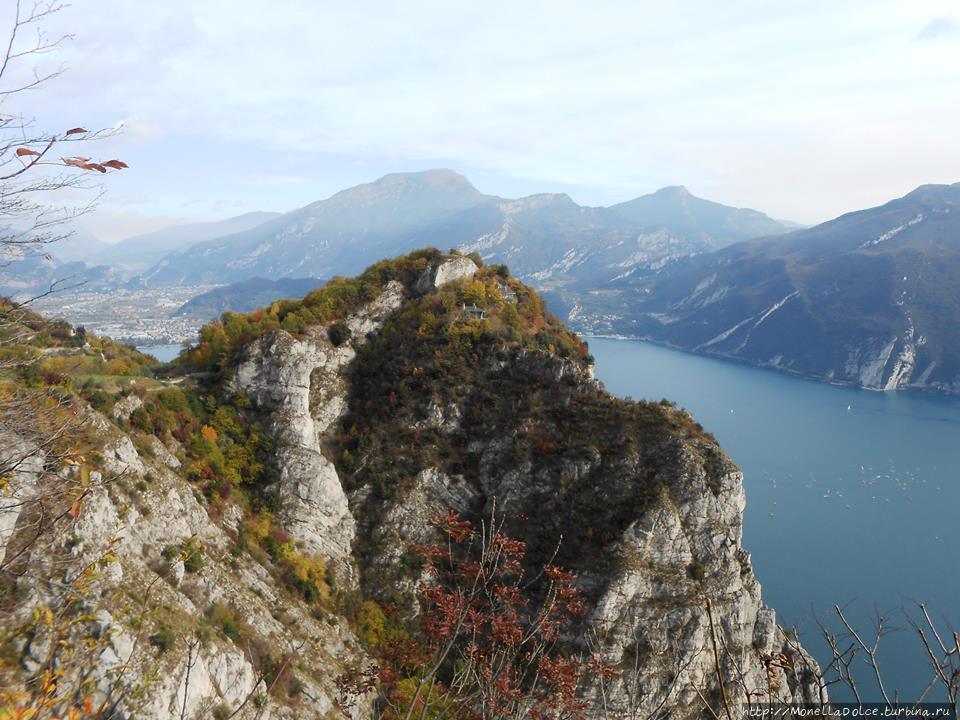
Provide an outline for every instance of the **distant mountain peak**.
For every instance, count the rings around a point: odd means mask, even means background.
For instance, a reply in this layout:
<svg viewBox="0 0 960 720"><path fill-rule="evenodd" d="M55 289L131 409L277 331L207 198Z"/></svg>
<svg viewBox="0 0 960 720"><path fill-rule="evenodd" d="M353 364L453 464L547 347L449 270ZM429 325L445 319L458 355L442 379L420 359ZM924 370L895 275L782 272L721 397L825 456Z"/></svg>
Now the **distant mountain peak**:
<svg viewBox="0 0 960 720"><path fill-rule="evenodd" d="M363 207L380 204L401 202L434 206L463 207L483 201L486 197L465 177L451 170L442 168L413 172L387 174L373 181L341 190L329 198L315 202L306 207L310 210L327 210L344 206L356 205Z"/></svg>
<svg viewBox="0 0 960 720"><path fill-rule="evenodd" d="M403 183L420 181L435 185L445 185L449 184L476 189L466 177L451 169L445 168L437 168L420 171L389 173L368 184L374 185Z"/></svg>
<svg viewBox="0 0 960 720"><path fill-rule="evenodd" d="M686 186L682 185L676 185L674 186L666 186L656 191L653 195L664 197L691 197L692 195Z"/></svg>
<svg viewBox="0 0 960 720"><path fill-rule="evenodd" d="M540 193L516 199L502 200L499 204L500 208L505 212L510 214L522 211L553 207L579 207L567 193Z"/></svg>
<svg viewBox="0 0 960 720"><path fill-rule="evenodd" d="M931 201L935 202L939 201L951 204L960 198L960 182L951 184L925 184L919 186L901 199L908 200Z"/></svg>
<svg viewBox="0 0 960 720"><path fill-rule="evenodd" d="M661 188L654 192L611 207L612 211L625 218L651 230L667 228L673 232L704 238L714 248L725 246L730 243L758 237L782 234L788 230L786 225L758 211L732 207L700 198L694 195L684 185L674 185Z"/></svg>

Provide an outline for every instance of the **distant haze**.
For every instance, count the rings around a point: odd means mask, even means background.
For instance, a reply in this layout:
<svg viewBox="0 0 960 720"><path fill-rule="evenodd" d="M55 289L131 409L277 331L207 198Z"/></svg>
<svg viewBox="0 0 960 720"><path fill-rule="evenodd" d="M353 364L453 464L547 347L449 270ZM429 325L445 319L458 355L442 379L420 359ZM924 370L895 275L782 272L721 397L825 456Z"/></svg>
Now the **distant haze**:
<svg viewBox="0 0 960 720"><path fill-rule="evenodd" d="M126 134L87 152L122 157L132 169L107 181L109 193L88 226L100 239L114 240L174 223L208 221L256 210L287 211L388 172L452 166L469 176L483 193L514 197L536 191L565 192L582 205L610 205L668 185L686 185L694 193L736 207L759 207L772 216L810 224L902 194L921 184L960 181L960 146L954 134L960 111L960 3L950 0L777 3L651 2L515 2L455 3L421 0L402 3L226 0L143 2L127 0L76 0L48 28L77 35L60 54L42 60L71 68L57 83L22 100L30 105L6 110L36 117L43 128L126 125Z"/></svg>

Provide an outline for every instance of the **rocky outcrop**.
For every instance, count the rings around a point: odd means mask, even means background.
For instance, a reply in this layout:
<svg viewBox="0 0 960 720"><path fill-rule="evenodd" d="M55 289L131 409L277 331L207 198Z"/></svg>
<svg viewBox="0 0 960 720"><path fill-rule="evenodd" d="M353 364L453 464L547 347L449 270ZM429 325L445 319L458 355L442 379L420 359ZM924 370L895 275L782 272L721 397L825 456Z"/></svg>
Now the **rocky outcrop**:
<svg viewBox="0 0 960 720"><path fill-rule="evenodd" d="M612 398L594 378L587 349L543 313L540 300L501 274L476 275L488 290L511 281L518 300L500 305L496 291L486 297L505 314L485 326L457 314L457 292L487 293L483 287L436 288L474 275L478 268L469 258L442 255L418 275L386 283L375 298L342 320L351 333L314 325L297 337L278 329L251 343L225 378L225 388L274 441L276 513L294 542L268 533L287 550L333 562L350 602L383 595L411 616L420 611L413 593L421 578L407 560L410 544L431 542L436 512L453 512L475 520L497 514L510 534L526 543L531 570L554 561L575 571L590 608L580 627L565 640L573 650L587 642L619 671L614 678L592 678L587 693L596 717L651 718L664 708L683 718L702 714L702 694L718 691L717 664L729 695L770 701L817 702L816 665L775 623L741 542L745 499L741 473L689 415L665 403L637 403ZM125 433L105 417L87 408L86 418L98 441L97 467L54 466L18 438L0 436L0 468L12 455L23 456L0 494L0 557L24 520L22 499L31 497L42 475L79 490L82 506L62 508L67 524L23 560L35 571L16 576L19 603L10 622L27 624L71 582L94 583L79 626L90 637L95 697L116 708L116 718L333 718L338 675L369 662L339 604L303 601L260 547L249 547L244 533L260 516L244 516L257 497L230 493L210 503L179 473L194 460L175 439ZM37 626L15 647L23 673L36 675L49 665L51 637ZM362 449L348 461L344 437L350 434ZM116 419L122 428L138 404L130 400ZM354 712L357 719L374 716L369 703ZM375 484L363 474L376 465Z"/></svg>
<svg viewBox="0 0 960 720"><path fill-rule="evenodd" d="M351 331L351 341L336 347L330 340L325 328L313 327L300 339L281 330L254 343L234 372L233 387L244 392L258 408L268 415L270 432L278 442L275 461L280 473L276 488L287 530L310 552L334 560L343 569L349 571L351 549L356 529L335 465L324 455L323 447L334 424L345 409L348 389L344 371L369 333L376 331L404 301L405 289L398 281L390 281L379 296L344 321ZM451 255L428 266L416 282L416 292L427 293L449 282L474 275L478 268L470 258Z"/></svg>
<svg viewBox="0 0 960 720"><path fill-rule="evenodd" d="M770 702L819 702L818 667L808 654L776 624L776 612L762 603L761 590L741 541L745 496L740 471L727 472L713 481L691 452L682 458L654 506L633 521L605 551L602 567L590 564L577 568L583 586L595 589L595 599L583 635L596 638L603 657L617 668L619 675L605 686L593 685L592 696L599 718L602 707L617 717L651 717L663 706L696 716L703 708L698 693L716 687L715 642L718 648L724 680L731 696L761 698ZM496 510L506 516L529 512L529 523L543 521L525 500L551 491L551 482L530 469L499 474L495 469L513 445L509 437L482 448L482 489L432 468L419 474L414 488L380 518L373 532L376 546L392 549L373 560L382 569L399 562L403 547L428 541L430 520L437 511L452 511L467 515L481 507L484 515ZM602 460L597 458L560 469L568 476L589 476ZM599 482L621 482L619 477L606 477ZM570 518L568 522L590 522L588 518ZM710 614L716 627L711 636Z"/></svg>
<svg viewBox="0 0 960 720"><path fill-rule="evenodd" d="M481 428L467 419L471 431L463 433L459 423L471 409L431 396L406 413L417 427L437 432L435 442L452 439L451 447L466 447L453 461L440 451L436 466L422 468L409 487L392 499L373 498L365 486L351 495L351 504L361 523L363 546L377 549L359 560L365 564L372 592L385 577L388 591L414 588L421 578L403 576L403 549L430 541L430 522L437 512L456 512L467 517L527 518L509 527L539 557L548 557L560 537L568 547L562 561L576 571L592 609L579 637L593 637L603 656L620 671L616 680L592 688L592 699L616 717L651 717L663 706L694 716L703 710L698 692L717 691L715 644L725 685L732 697L761 697L768 701L819 702L816 663L777 626L775 612L763 604L760 587L741 542L745 502L742 475L712 439L693 428L695 421L682 411L664 406L651 407L644 427L632 432L633 411L606 394L587 366L545 352L520 350L477 358L483 372L476 384L512 388L514 407L533 404L543 411L494 428ZM619 428L612 442L635 449L617 451L583 427L572 426L559 434L557 419L569 414L579 404L579 417L602 417ZM555 450L549 460L529 452L527 433L575 446L570 452ZM528 400L536 387L542 394Z"/></svg>
<svg viewBox="0 0 960 720"><path fill-rule="evenodd" d="M313 328L300 340L281 330L256 342L236 369L233 378L233 386L247 394L256 407L269 416L268 428L277 442L275 462L280 474L276 486L287 531L311 553L322 555L348 569L355 524L334 465L324 454L322 446L325 436L344 408L346 388L340 372L355 355L353 344L362 344L366 335L381 325L384 319L403 302L403 286L393 281L380 296L346 321L352 332L353 343L334 347L323 328Z"/></svg>
<svg viewBox="0 0 960 720"><path fill-rule="evenodd" d="M285 595L271 575L250 556L231 552L235 542L228 526L215 523L190 486L158 457L140 456L127 436L92 411L87 419L96 428L106 463L115 473L94 471L79 484L79 466L67 466L44 480L49 490L86 488L76 518L36 544L21 558L30 571L17 574L17 593L22 600L3 623L30 623L45 606L56 606L62 590L93 585L83 594L90 599L73 625L76 636L85 640L59 656L58 666L68 679L81 668L90 673L94 701L114 708L111 717L147 719L233 717L242 720L256 718L329 718L337 696L336 676L365 657L347 622L334 623L313 615L307 606ZM25 673L43 672L51 655L50 637L41 623L19 638L20 666ZM310 702L297 707L269 693L265 672L276 662L288 662L291 681ZM43 456L33 453L17 472L17 486L23 488L37 479ZM168 549L189 546L201 556L185 573L183 561L171 556ZM215 609L236 624L228 635L219 627ZM16 518L0 511L7 539L16 525ZM12 440L0 431L0 447L13 448ZM84 574L89 567L97 571L88 577Z"/></svg>
<svg viewBox="0 0 960 720"><path fill-rule="evenodd" d="M769 702L818 702L818 688L811 670L818 668L811 658L776 625L775 611L762 604L760 586L752 572L749 555L740 545L745 496L740 472L724 473L713 489L698 464L687 459L659 504L630 525L612 549L616 566L591 614L590 623L601 639L607 658L620 668L634 668L613 681L607 689L609 701L630 717L647 717L663 706L694 711L702 705L696 690L715 685L716 663L713 652L714 642L718 646L725 682L732 697L760 697ZM647 662L635 664L635 653L642 653ZM788 663L773 662L782 655ZM711 613L715 627L711 634Z"/></svg>
<svg viewBox="0 0 960 720"><path fill-rule="evenodd" d="M425 269L415 286L416 291L423 294L433 291L450 282L464 278L472 277L478 268L474 261L464 256L453 256L433 264Z"/></svg>
<svg viewBox="0 0 960 720"><path fill-rule="evenodd" d="M4 476L0 485L0 563L6 562L7 547L21 521L21 517L28 511L31 500L38 491L38 485L43 475L45 454L37 447L11 432L2 432L0 439L0 473Z"/></svg>
<svg viewBox="0 0 960 720"><path fill-rule="evenodd" d="M130 394L122 398L114 405L111 416L115 419L129 420L131 414L136 410L143 406L143 401L137 394Z"/></svg>

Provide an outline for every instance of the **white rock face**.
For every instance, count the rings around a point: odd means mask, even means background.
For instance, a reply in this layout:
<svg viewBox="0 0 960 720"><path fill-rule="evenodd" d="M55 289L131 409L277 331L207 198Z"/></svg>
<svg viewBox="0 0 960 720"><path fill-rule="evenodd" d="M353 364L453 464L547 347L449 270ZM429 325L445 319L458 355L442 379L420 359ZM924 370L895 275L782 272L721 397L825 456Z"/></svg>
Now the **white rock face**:
<svg viewBox="0 0 960 720"><path fill-rule="evenodd" d="M129 420L131 414L137 409L143 407L143 402L141 398L134 394L130 394L123 397L115 404L111 414L116 419Z"/></svg>
<svg viewBox="0 0 960 720"><path fill-rule="evenodd" d="M104 453L104 466L108 474L119 476L133 474L142 476L145 472L145 468L130 438L124 435L112 447L108 447Z"/></svg>
<svg viewBox="0 0 960 720"><path fill-rule="evenodd" d="M631 717L646 717L660 705L695 708L700 701L694 688L712 687L715 670L706 598L710 599L718 646L732 649L721 661L727 685L743 696L742 685L766 698L770 689L778 702L817 702L817 689L812 679L804 679L803 667L816 667L805 653L791 643L776 624L774 611L762 604L759 584L752 573L748 555L741 547L742 515L745 504L741 472L723 475L717 494L712 493L695 470L683 482L672 486L670 497L626 529L616 550L620 570L606 588L589 620L603 638L609 661L630 666L630 653L640 649L656 662L649 662L637 673L628 673L617 679L607 689L617 708ZM783 652L794 661L794 673L774 667L770 684L764 658ZM649 689L639 698L630 684Z"/></svg>
<svg viewBox="0 0 960 720"><path fill-rule="evenodd" d="M280 590L271 574L250 556L230 553L232 542L226 531L214 522L188 482L174 473L162 457L139 457L131 440L96 412L88 416L117 471L122 468L125 482L119 482L112 472L90 471L88 489L75 519L68 515L59 528L21 558L33 569L17 577L18 593L27 600L2 619L4 629L29 623L33 611L92 566L97 569L89 599L90 633L103 641L93 649L89 669L95 701L117 701L114 718L207 720L218 709L238 712L235 720L329 717L336 694L335 678L354 662L367 662L345 619L334 625L313 616L309 607ZM294 709L268 696L250 650L254 642L279 653L300 654L291 670L312 700ZM44 461L42 455L30 454L28 445L0 434L0 459L25 456L0 500L0 538L5 544L18 518L11 499L33 493ZM24 638L18 663L26 674L42 672L50 647L48 636L34 634ZM244 639L235 643L204 617L215 602L232 612L243 628ZM164 561L163 549L188 542L201 554L200 566L187 570L181 560ZM43 483L76 480L78 467L48 468ZM173 641L160 653L149 638L165 625ZM204 643L197 642L198 631L206 622ZM354 717L369 717L368 707L363 706ZM241 518L233 511L229 519L237 526ZM139 484L135 504L130 489ZM149 474L145 487L139 482Z"/></svg>
<svg viewBox="0 0 960 720"><path fill-rule="evenodd" d="M230 707L239 706L243 701L256 687L257 677L253 668L240 651L224 649L211 655L206 663L213 683L224 703Z"/></svg>
<svg viewBox="0 0 960 720"><path fill-rule="evenodd" d="M476 273L478 267L468 256L452 256L426 269L416 283L416 290L420 293L427 293L435 290L447 283L460 279L471 277Z"/></svg>
<svg viewBox="0 0 960 720"><path fill-rule="evenodd" d="M716 644L729 649L720 662L726 687L749 690L782 701L819 701L815 662L777 627L775 612L763 604L760 587L741 543L745 495L740 471L708 475L698 440L671 445L657 471L658 496L627 524L601 554L574 568L593 599L587 627L579 637L596 636L601 654L621 673L604 688L592 685L590 699L597 704L591 717L649 718L665 707L676 711L678 717L701 716L704 707L696 691L717 687L707 602L714 620ZM514 452L515 436L507 434L470 441L466 450L476 464L477 476L467 481L432 467L420 472L409 490L365 528L379 553L366 561L376 578L395 575L404 547L429 540L428 522L436 512L480 512L484 517L494 510L508 518L524 515L539 533L567 533L574 522L593 528L596 521L579 509L551 506L538 515L544 499L581 482L585 494L598 487L612 498L630 498L632 484L644 477L645 461L628 456L612 465L594 448L586 448L579 458L553 462L549 470ZM542 353L520 352L510 360L552 383L596 383L582 368ZM423 399L428 422L439 428L448 412ZM790 670L779 667L781 653L793 664ZM353 498L363 508L367 500L362 489ZM407 590L415 586L418 578L408 578ZM601 710L601 698L606 698L608 713Z"/></svg>
<svg viewBox="0 0 960 720"><path fill-rule="evenodd" d="M158 459L168 467L173 470L179 469L181 465L180 461L175 454L154 435L150 435L147 439L148 444Z"/></svg>
<svg viewBox="0 0 960 720"><path fill-rule="evenodd" d="M0 468L12 470L12 474L7 480L6 485L0 488L0 562L5 561L7 544L14 533L21 516L37 489L38 484L42 478L44 455L38 452L22 439L8 432L0 432Z"/></svg>
<svg viewBox="0 0 960 720"><path fill-rule="evenodd" d="M356 356L352 344L363 344L367 334L379 328L390 314L400 306L404 297L402 284L390 282L379 297L345 321L352 332L352 342L335 348L322 328L314 328L301 340L282 331L256 342L236 370L233 381L236 388L244 391L258 408L270 414L270 432L277 441L276 459L280 474L277 486L287 531L311 553L325 556L348 569L355 524L334 465L321 451L321 439L345 409L347 387L340 371Z"/></svg>
<svg viewBox="0 0 960 720"><path fill-rule="evenodd" d="M415 477L413 489L388 510L381 524L372 530L372 537L376 546L383 549L370 561L386 571L398 564L410 545L428 543L432 537L432 522L435 514L440 511L450 511L467 515L480 497L479 493L459 476L450 476L434 468L426 468ZM399 581L399 590L412 593L422 578L404 578Z"/></svg>

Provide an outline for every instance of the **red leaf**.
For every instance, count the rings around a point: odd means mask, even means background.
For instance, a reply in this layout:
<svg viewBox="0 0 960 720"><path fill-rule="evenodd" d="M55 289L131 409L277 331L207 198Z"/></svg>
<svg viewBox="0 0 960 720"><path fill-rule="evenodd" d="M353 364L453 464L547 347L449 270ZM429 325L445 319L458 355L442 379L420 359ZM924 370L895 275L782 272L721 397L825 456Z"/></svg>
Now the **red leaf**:
<svg viewBox="0 0 960 720"><path fill-rule="evenodd" d="M88 131L84 128L80 127L76 127L67 131L66 134L67 136L77 134L87 133Z"/></svg>
<svg viewBox="0 0 960 720"><path fill-rule="evenodd" d="M89 162L89 158L75 157L71 158L60 158L64 165L74 167L89 171L94 170L103 173L107 172L106 167L98 163Z"/></svg>
<svg viewBox="0 0 960 720"><path fill-rule="evenodd" d="M27 148L21 147L16 150L16 155L20 157L27 156L38 156L41 154L34 150Z"/></svg>
<svg viewBox="0 0 960 720"><path fill-rule="evenodd" d="M118 170L130 167L124 162L119 160L113 159L115 160L109 160L102 163L103 166L111 168Z"/></svg>

